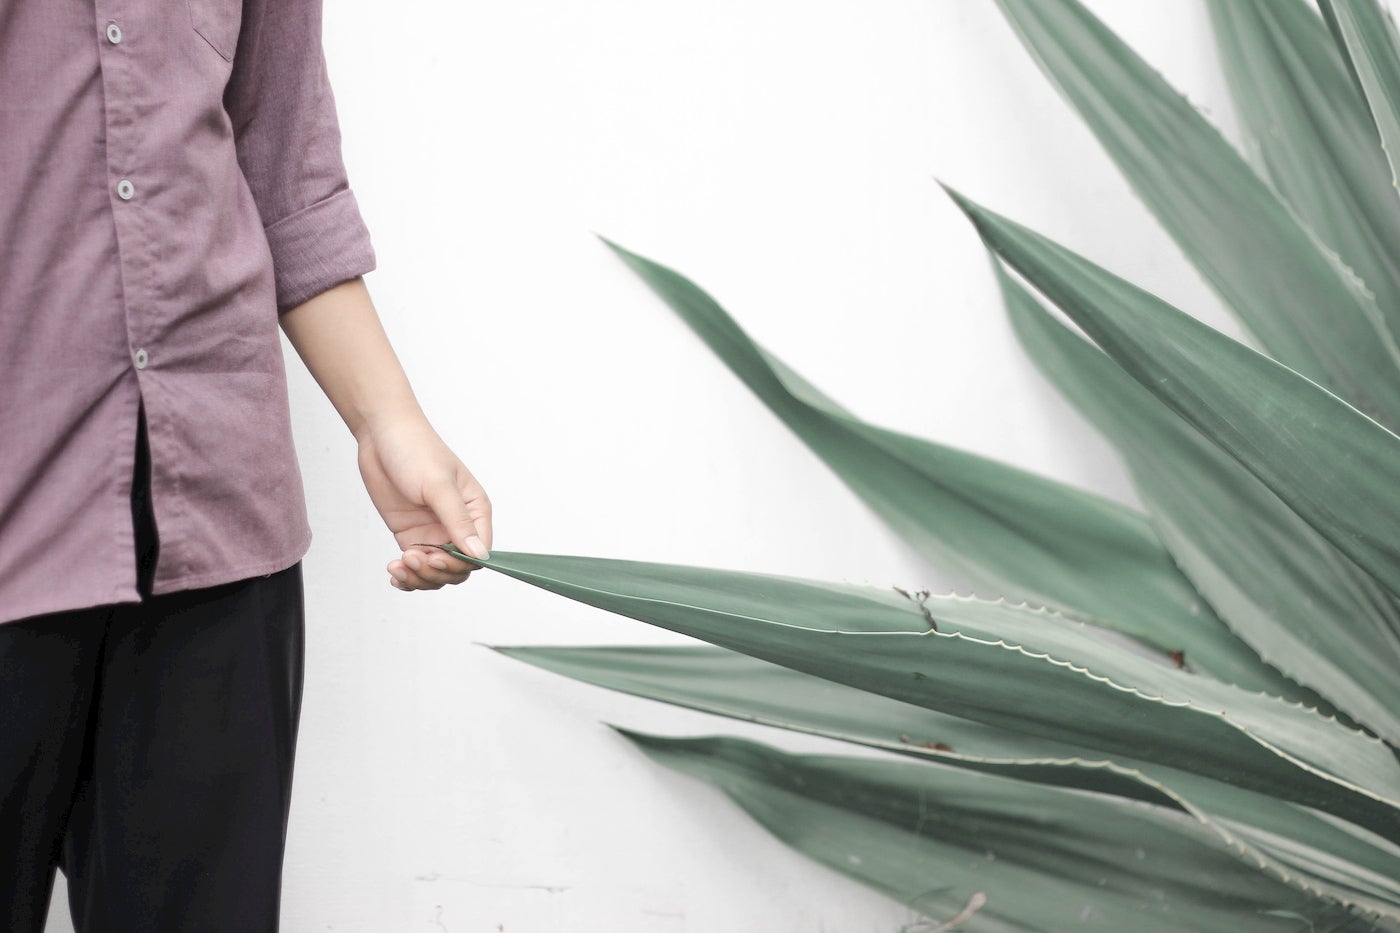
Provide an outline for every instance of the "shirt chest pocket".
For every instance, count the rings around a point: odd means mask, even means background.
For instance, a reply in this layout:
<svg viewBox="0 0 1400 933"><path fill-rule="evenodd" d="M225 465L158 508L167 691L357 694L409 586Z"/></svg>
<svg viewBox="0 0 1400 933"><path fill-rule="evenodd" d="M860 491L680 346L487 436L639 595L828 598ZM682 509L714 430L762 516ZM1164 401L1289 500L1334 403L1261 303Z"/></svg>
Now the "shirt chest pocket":
<svg viewBox="0 0 1400 933"><path fill-rule="evenodd" d="M242 0L185 0L194 30L217 52L227 61L232 61L237 44L241 24Z"/></svg>

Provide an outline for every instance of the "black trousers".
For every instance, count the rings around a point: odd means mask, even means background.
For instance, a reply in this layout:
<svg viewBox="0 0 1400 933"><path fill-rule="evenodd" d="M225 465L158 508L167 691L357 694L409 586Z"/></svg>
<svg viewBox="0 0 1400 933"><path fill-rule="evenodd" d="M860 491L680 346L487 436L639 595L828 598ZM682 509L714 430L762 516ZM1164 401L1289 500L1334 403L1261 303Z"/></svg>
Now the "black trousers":
<svg viewBox="0 0 1400 933"><path fill-rule="evenodd" d="M136 528L141 602L59 613L0 624L0 930L11 933L42 933L57 867L67 876L71 912L77 933L276 931L278 923L282 864L302 689L304 622L300 565L252 580L151 597L148 592L158 545L149 503L149 458L142 421L132 506Z"/></svg>

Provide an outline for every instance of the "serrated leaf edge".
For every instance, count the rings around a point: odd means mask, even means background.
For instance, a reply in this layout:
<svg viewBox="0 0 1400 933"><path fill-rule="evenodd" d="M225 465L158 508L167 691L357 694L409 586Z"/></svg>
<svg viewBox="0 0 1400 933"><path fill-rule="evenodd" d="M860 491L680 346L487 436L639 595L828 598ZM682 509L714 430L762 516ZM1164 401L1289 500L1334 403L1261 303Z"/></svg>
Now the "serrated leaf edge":
<svg viewBox="0 0 1400 933"><path fill-rule="evenodd" d="M1320 889L1301 876L1293 874L1286 866L1256 849L1203 812L1182 795L1137 769L1124 766L1109 759L1095 760L1077 758L1065 759L999 759L904 746L890 745L887 750L907 755L951 759L998 765L1073 767L1110 771L1131 778L1176 802L1182 811L1195 819L1220 838L1229 852L1297 890L1360 914L1365 919L1400 919L1400 907L1387 911ZM887 749L882 743L766 720L761 717L743 717L735 718L806 734L818 735L878 749ZM632 741L628 733L636 731L607 722L602 723Z"/></svg>
<svg viewBox="0 0 1400 933"><path fill-rule="evenodd" d="M958 639L974 644L1005 649L1070 670L1122 692L1170 707L1185 709L1220 720L1242 735L1281 759L1323 780L1393 808L1400 809L1400 803L1338 776L1329 774L1274 745L1231 717L1225 712L1202 707L1190 699L1176 700L1147 693L1135 687L1117 683L1111 677L1094 673L1086 667L1000 639L992 641L952 632L853 632L819 629L652 597L623 595L581 584L570 583L535 572L518 570L506 571L499 567L492 568L519 579L531 577L580 590L646 604L663 605L720 617L759 623L819 634L885 637L941 638ZM1265 693L1252 694L1248 691L1242 691L1313 715L1351 733L1358 738L1388 749L1386 743L1366 733L1349 728L1332 717L1323 716L1314 708ZM1004 599L992 602L973 598L968 601L992 605L1006 604ZM1054 615L1052 611L1041 608L1029 610Z"/></svg>

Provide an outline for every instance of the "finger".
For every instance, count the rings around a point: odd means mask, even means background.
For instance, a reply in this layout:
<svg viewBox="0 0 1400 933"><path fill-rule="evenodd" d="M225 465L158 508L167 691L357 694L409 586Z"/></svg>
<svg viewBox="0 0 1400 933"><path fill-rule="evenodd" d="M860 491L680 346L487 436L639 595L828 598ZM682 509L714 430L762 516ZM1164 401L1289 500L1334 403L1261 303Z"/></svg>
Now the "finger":
<svg viewBox="0 0 1400 933"><path fill-rule="evenodd" d="M463 582L469 575L473 567L460 561L452 561L457 566L449 566L442 557L429 557L416 550L405 551L402 561L417 578L436 588L441 586Z"/></svg>
<svg viewBox="0 0 1400 933"><path fill-rule="evenodd" d="M401 589L408 589L411 573L401 560L397 559L390 562L386 568L390 576L391 583Z"/></svg>
<svg viewBox="0 0 1400 933"><path fill-rule="evenodd" d="M402 559L406 566L421 579L437 585L442 585L461 582L477 567L450 557L443 552L435 551L429 555L419 551L410 549Z"/></svg>
<svg viewBox="0 0 1400 933"><path fill-rule="evenodd" d="M387 566L395 586L400 589L405 590L438 589L445 584L427 578L404 563L400 558L393 561Z"/></svg>
<svg viewBox="0 0 1400 933"><path fill-rule="evenodd" d="M467 504L468 512L472 516L475 532L487 553L479 556L489 557L489 550L492 545L492 504L482 488L472 480L470 484L462 490L462 495Z"/></svg>
<svg viewBox="0 0 1400 933"><path fill-rule="evenodd" d="M444 552L433 553L426 556L427 566L435 570L450 574L454 577L453 582L459 582L454 578L464 579L477 569L476 565L466 563Z"/></svg>
<svg viewBox="0 0 1400 933"><path fill-rule="evenodd" d="M452 542L459 550L471 556L488 557L487 547L479 537L466 503L454 483L443 481L425 491L425 504L433 511L435 516L447 531Z"/></svg>
<svg viewBox="0 0 1400 933"><path fill-rule="evenodd" d="M405 569L400 576L391 576L391 583L398 589L407 591L440 589L444 584L428 580L410 570Z"/></svg>

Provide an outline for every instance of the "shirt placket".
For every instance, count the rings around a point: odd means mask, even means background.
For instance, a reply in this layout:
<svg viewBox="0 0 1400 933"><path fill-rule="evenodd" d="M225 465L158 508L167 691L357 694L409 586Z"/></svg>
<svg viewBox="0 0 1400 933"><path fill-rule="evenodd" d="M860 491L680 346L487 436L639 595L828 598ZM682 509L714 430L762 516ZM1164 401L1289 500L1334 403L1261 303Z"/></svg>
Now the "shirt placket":
<svg viewBox="0 0 1400 933"><path fill-rule="evenodd" d="M139 376L152 363L150 289L143 286L151 273L149 244L144 233L142 195L143 172L137 161L139 131L136 102L138 93L136 61L141 36L123 4L96 0L94 5L105 118L106 184L112 209L130 359Z"/></svg>

